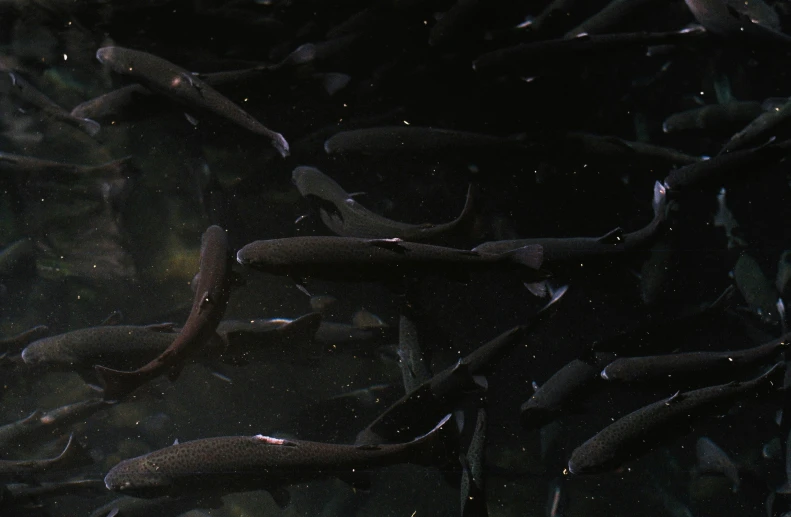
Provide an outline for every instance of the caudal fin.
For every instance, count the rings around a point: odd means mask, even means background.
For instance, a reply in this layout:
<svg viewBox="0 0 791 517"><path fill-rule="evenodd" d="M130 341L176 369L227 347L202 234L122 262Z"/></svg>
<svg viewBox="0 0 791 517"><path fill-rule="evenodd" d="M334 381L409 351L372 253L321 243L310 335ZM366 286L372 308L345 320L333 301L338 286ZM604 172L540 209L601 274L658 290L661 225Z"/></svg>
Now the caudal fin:
<svg viewBox="0 0 791 517"><path fill-rule="evenodd" d="M104 389L103 396L104 400L121 400L146 382L148 377L137 372L128 372L116 370L97 365L94 368Z"/></svg>
<svg viewBox="0 0 791 517"><path fill-rule="evenodd" d="M452 414L447 414L433 429L424 435L418 437L409 444L411 453L409 460L412 463L427 466L437 465L445 463L454 457L454 453L457 448L456 444L457 439L454 433L453 426L450 422Z"/></svg>

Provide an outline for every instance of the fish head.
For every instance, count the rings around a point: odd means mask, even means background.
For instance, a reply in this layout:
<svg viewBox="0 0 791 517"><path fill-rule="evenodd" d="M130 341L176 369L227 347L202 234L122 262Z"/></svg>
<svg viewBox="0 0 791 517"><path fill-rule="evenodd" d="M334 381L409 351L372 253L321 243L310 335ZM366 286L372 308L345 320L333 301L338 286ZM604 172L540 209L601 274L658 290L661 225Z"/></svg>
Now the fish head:
<svg viewBox="0 0 791 517"><path fill-rule="evenodd" d="M26 365L33 367L40 366L48 362L49 353L48 352L49 348L47 345L48 339L41 340L38 340L24 348L21 354L22 359Z"/></svg>
<svg viewBox="0 0 791 517"><path fill-rule="evenodd" d="M116 53L115 51L115 47L102 47L97 50L96 55L97 60L101 63L104 64L112 62Z"/></svg>
<svg viewBox="0 0 791 517"><path fill-rule="evenodd" d="M173 486L172 479L165 475L148 456L142 456L122 461L110 470L103 480L108 490L119 492L137 497L148 498L155 498L170 494Z"/></svg>

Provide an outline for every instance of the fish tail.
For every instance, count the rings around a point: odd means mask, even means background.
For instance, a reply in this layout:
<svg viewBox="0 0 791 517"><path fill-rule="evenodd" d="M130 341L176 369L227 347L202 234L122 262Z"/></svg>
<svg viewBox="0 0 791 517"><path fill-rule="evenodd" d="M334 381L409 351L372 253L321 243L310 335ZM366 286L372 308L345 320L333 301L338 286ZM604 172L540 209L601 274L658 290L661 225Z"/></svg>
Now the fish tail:
<svg viewBox="0 0 791 517"><path fill-rule="evenodd" d="M536 270L540 269L543 262L543 246L536 244L528 245L502 254L503 257L510 261L524 266L531 269Z"/></svg>
<svg viewBox="0 0 791 517"><path fill-rule="evenodd" d="M120 400L144 384L148 379L148 377L136 371L130 372L115 370L98 365L97 364L94 368L104 389L103 400Z"/></svg>
<svg viewBox="0 0 791 517"><path fill-rule="evenodd" d="M86 466L92 464L93 460L88 451L75 439L72 433L69 437L66 445L60 455L52 459L50 467L55 468L61 468L65 469L70 468Z"/></svg>
<svg viewBox="0 0 791 517"><path fill-rule="evenodd" d="M409 456L408 461L415 464L428 466L442 464L455 457L454 453L457 449L456 443L457 439L454 433L453 427L449 422L451 418L451 414L447 414L432 430L409 443L408 452Z"/></svg>
<svg viewBox="0 0 791 517"><path fill-rule="evenodd" d="M91 119L87 118L79 118L77 123L81 129L91 136L95 136L99 131L101 127L99 123Z"/></svg>

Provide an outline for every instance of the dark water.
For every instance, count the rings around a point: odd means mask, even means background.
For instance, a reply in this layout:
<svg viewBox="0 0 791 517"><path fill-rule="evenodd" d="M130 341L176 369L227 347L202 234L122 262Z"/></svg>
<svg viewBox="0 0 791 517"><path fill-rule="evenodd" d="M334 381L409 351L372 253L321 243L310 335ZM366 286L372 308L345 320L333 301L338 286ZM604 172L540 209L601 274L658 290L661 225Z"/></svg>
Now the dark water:
<svg viewBox="0 0 791 517"><path fill-rule="evenodd" d="M199 268L201 236L213 223L225 229L233 253L254 240L331 234L316 208L291 182L297 166L313 166L339 183L360 205L387 218L415 224L449 222L460 214L469 183L476 185L471 217L452 234L431 242L468 250L486 241L522 238L599 237L619 227L628 235L658 219L651 202L656 187L667 197L657 229L629 251L587 255L544 264L552 288L569 287L540 324L485 366L488 389L457 397L447 410L466 414L461 448L466 450L478 407L486 408L487 420L483 465L485 509L466 509L469 516L781 515L791 507L778 489L786 483L787 417L779 390L736 398L684 426L661 429L638 455L598 475L574 475L567 468L572 451L616 419L676 392L754 378L781 355L714 379L699 371L682 382L672 376L637 385L597 380L544 426L520 418L520 406L557 371L574 359L607 364L591 347L628 331L618 356L748 349L783 334L785 313L774 305L788 293L783 253L789 246L788 121L780 117L741 146L746 162L676 186L668 175L688 163L716 157L734 134L765 112L782 111L790 91L787 2L752 8L711 1L725 15L697 21L683 1L622 0L617 15L590 33L629 35L612 44L583 35L571 49L558 41L608 2L566 2L550 16L541 16L548 2L338 1L3 0L0 4L0 152L66 163L96 165L128 157L121 165L80 172L19 165L19 158L0 156L0 244L20 247L0 256L0 334L9 337L41 324L53 335L99 325L116 310L123 325L185 324L192 305L191 281ZM91 457L91 465L8 479L0 515L108 515L118 494L99 488L17 500L20 484L102 478L117 462L180 442L218 436L258 434L346 444L405 392L396 348L401 314L414 318L430 369L436 374L504 331L529 322L548 301L527 292L522 272L499 268L465 275L387 278L380 282L296 281L235 265L245 284L232 290L224 319L295 318L312 312L309 294L335 297L322 319L349 325L362 308L382 319L382 326L360 343L338 338L255 339L245 364L190 360L175 383L161 376L120 401L66 425L0 443L0 459L55 457L70 432ZM281 509L266 491L181 494L137 510L123 507L118 515L175 516L196 507L210 516L440 516L460 514L458 451L430 466L399 465L373 470L367 491L330 477L288 487L292 501ZM140 50L199 74L281 64L214 87L290 144L290 155L282 158L268 140L219 115L178 100L132 73L118 73L96 59L97 48L110 46ZM21 360L22 344L9 343L2 358L0 424L101 395L90 363L43 369ZM100 131L66 114L80 103L141 80L152 90L96 118ZM325 152L325 141L343 131L394 126L416 129L418 137L391 136L376 150L354 141L344 152ZM738 491L725 476L701 474L695 444L705 436L726 452L739 474ZM668 116L704 106L734 107L742 102L742 115L673 126ZM529 43L527 51L486 66L487 53ZM310 56L295 64L286 57L306 43L314 45ZM457 131L442 145L421 127ZM411 440L437 423L419 418ZM120 351L117 343L106 343L106 362ZM677 32L700 21L709 32ZM731 286L737 286L721 305L710 306ZM191 84L190 75L164 75ZM131 371L151 358L124 365Z"/></svg>

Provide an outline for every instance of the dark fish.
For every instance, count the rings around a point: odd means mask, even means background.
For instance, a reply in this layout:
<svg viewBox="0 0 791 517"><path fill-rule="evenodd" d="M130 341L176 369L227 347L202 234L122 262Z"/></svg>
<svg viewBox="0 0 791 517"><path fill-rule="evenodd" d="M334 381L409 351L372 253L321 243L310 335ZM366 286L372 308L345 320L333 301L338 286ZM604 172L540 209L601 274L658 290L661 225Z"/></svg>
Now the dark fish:
<svg viewBox="0 0 791 517"><path fill-rule="evenodd" d="M701 26L677 31L649 33L628 33L597 35L581 35L571 39L546 40L533 43L526 43L512 47L496 50L480 56L473 62L473 69L480 73L499 75L511 73L526 74L538 73L563 61L567 64L577 62L588 62L591 58L601 54L611 54L622 51L637 50L657 45L696 43L706 37L706 32Z"/></svg>
<svg viewBox="0 0 791 517"><path fill-rule="evenodd" d="M295 237L290 238L256 241L245 246L236 254L239 264L270 273L288 276L300 282L306 278L314 278L338 281L396 281L406 277L436 275L465 280L470 272L489 270L517 270L523 273L530 282L544 278L539 270L542 263L542 250L540 246L528 246L503 254L490 254L403 241L399 239L364 239L345 237Z"/></svg>
<svg viewBox="0 0 791 517"><path fill-rule="evenodd" d="M715 474L725 476L732 484L734 493L739 490L740 482L739 470L727 453L718 446L710 439L705 437L700 437L696 443L697 467L697 472L701 474Z"/></svg>
<svg viewBox="0 0 791 517"><path fill-rule="evenodd" d="M544 9L535 16L529 17L518 27L529 29L532 31L541 31L545 26L550 25L558 20L562 20L566 18L574 7L578 0L551 0L544 8Z"/></svg>
<svg viewBox="0 0 791 517"><path fill-rule="evenodd" d="M778 313L777 302L779 295L773 283L766 277L757 261L746 253L742 253L736 263L733 272L736 286L748 304L764 321L777 324L782 316Z"/></svg>
<svg viewBox="0 0 791 517"><path fill-rule="evenodd" d="M127 496L122 496L92 511L89 517L107 517L111 512L116 511L115 517L144 517L177 515L195 508L214 508L222 506L222 500L217 497L211 497L189 496L177 498L167 497L152 499L143 499ZM106 486L102 480L102 487L106 492Z"/></svg>
<svg viewBox="0 0 791 517"><path fill-rule="evenodd" d="M329 154L366 153L429 153L456 152L465 154L504 151L526 151L530 149L527 143L515 138L506 138L484 134L437 128L412 126L389 126L383 127L351 130L338 133L325 141L324 149Z"/></svg>
<svg viewBox="0 0 791 517"><path fill-rule="evenodd" d="M221 320L228 302L232 278L231 257L226 232L218 226L211 226L204 233L202 239L199 270L192 309L186 323L170 346L160 355L144 366L132 372L114 370L101 366L95 367L105 389L103 397L107 400L117 400L127 395L148 381L167 372L172 381L178 376L186 358L202 346L215 335L215 331Z"/></svg>
<svg viewBox="0 0 791 517"><path fill-rule="evenodd" d="M471 223L473 203L473 186L469 188L465 205L459 217L450 222L442 224L411 224L391 220L370 211L361 205L334 180L314 167L298 167L293 171L292 180L302 196L309 200L317 209L324 224L335 233L341 236L375 239L384 238L399 238L406 241L417 242L439 241L456 234Z"/></svg>
<svg viewBox="0 0 791 517"><path fill-rule="evenodd" d="M525 428L530 429L544 426L558 418L567 411L576 409L581 400L593 392L597 383L602 384L600 373L602 365L606 364L612 358L612 354L602 353L596 353L586 357L572 360L555 373L543 384L535 392L520 408L520 415L522 424Z"/></svg>
<svg viewBox="0 0 791 517"><path fill-rule="evenodd" d="M96 56L100 62L109 66L117 73L133 76L151 90L174 99L184 104L209 111L227 119L255 133L269 138L274 146L283 157L289 156L288 144L283 136L267 128L238 106L215 90L205 82L187 71L159 57L140 51L118 47L103 47L97 51Z"/></svg>
<svg viewBox="0 0 791 517"><path fill-rule="evenodd" d="M85 165L64 163L27 156L0 152L0 171L32 175L45 174L59 174L85 176L90 175L102 176L119 174L127 175L133 170L130 156L97 165Z"/></svg>
<svg viewBox="0 0 791 517"><path fill-rule="evenodd" d="M85 369L93 369L93 365L102 362L113 368L129 368L143 361L148 361L158 356L173 343L177 335L172 324L156 324L147 326L115 325L85 328L37 340L26 347L22 353L22 358L29 366L78 371Z"/></svg>
<svg viewBox="0 0 791 517"><path fill-rule="evenodd" d="M72 436L70 436L66 445L61 454L54 458L38 460L0 460L0 483L29 480L36 475L55 469L66 469L77 466L85 465L87 460L85 452Z"/></svg>
<svg viewBox="0 0 791 517"><path fill-rule="evenodd" d="M16 72L8 72L9 82L10 80L9 92L28 103L33 105L48 115L77 127L93 137L100 129L100 125L95 121L87 118L83 118L72 115L69 111L57 104L36 88Z"/></svg>
<svg viewBox="0 0 791 517"><path fill-rule="evenodd" d="M486 387L485 381L474 377L493 357L521 340L524 333L523 327L515 327L483 345L478 349L452 366L438 373L399 399L356 436L356 444L369 444L395 442L406 436L416 436L426 431L426 426L439 415L453 411L456 404L466 392L480 391Z"/></svg>
<svg viewBox="0 0 791 517"><path fill-rule="evenodd" d="M615 136L599 135L577 132L565 134L565 143L570 147L568 151L585 155L624 160L638 160L654 164L658 161L669 164L680 164L685 165L702 161L701 157L691 155L671 148L635 141L628 141Z"/></svg>
<svg viewBox="0 0 791 517"><path fill-rule="evenodd" d="M785 125L786 129L788 121L791 117L791 99L782 106L771 109L764 112L759 115L742 129L732 136L730 140L722 147L719 154L724 154L748 147L753 147L763 143L773 136Z"/></svg>
<svg viewBox="0 0 791 517"><path fill-rule="evenodd" d="M760 102L754 101L736 101L728 103L708 105L688 110L671 115L663 123L663 132L672 133L693 129L716 130L730 126L749 123L764 112Z"/></svg>
<svg viewBox="0 0 791 517"><path fill-rule="evenodd" d="M373 344L388 340L392 333L386 328L373 328L363 329L346 323L322 321L314 337L315 341L320 344L329 345L352 344Z"/></svg>
<svg viewBox="0 0 791 517"><path fill-rule="evenodd" d="M526 329L535 329L550 318L555 312L556 303L565 293L567 289L563 289L533 317L526 327L514 327L481 346L452 366L436 374L393 404L362 431L357 436L356 443L361 444L381 443L387 441L397 441L405 436L416 436L426 430L426 425L439 416L454 410L457 402L468 392L477 393L488 388L484 378L476 377L492 360L523 339Z"/></svg>
<svg viewBox="0 0 791 517"><path fill-rule="evenodd" d="M259 435L248 437L236 436L201 439L177 444L135 458L124 460L111 469L105 478L107 489L146 497L222 489L234 491L266 489L270 491L277 502L284 506L288 499L283 486L331 476L351 476L359 470L404 463L433 465L445 456L445 444L449 414L434 429L411 442L394 445L343 445L275 438Z"/></svg>
<svg viewBox="0 0 791 517"><path fill-rule="evenodd" d="M422 351L417 326L414 320L407 314L400 315L399 330L399 342L397 350L405 392L409 393L431 378L431 372Z"/></svg>
<svg viewBox="0 0 791 517"><path fill-rule="evenodd" d="M48 327L43 325L39 325L17 334L0 340L0 353L15 354L19 352L30 343L48 335L50 331Z"/></svg>
<svg viewBox="0 0 791 517"><path fill-rule="evenodd" d="M104 94L84 102L72 109L71 114L76 117L86 117L98 119L117 115L141 97L153 95L150 90L139 84L131 84Z"/></svg>
<svg viewBox="0 0 791 517"><path fill-rule="evenodd" d="M753 0L746 2L735 0L685 0L686 4L697 21L709 31L717 35L742 38L774 44L786 44L791 43L791 37L779 31L780 27L779 15L773 8L761 0Z"/></svg>
<svg viewBox="0 0 791 517"><path fill-rule="evenodd" d="M0 427L0 451L7 450L11 446L23 441L29 442L34 440L38 440L45 436L59 435L73 424L83 421L99 410L107 408L112 404L101 399L90 399L57 408L46 412L37 410L27 417L15 422Z"/></svg>
<svg viewBox="0 0 791 517"><path fill-rule="evenodd" d="M691 422L705 413L729 404L738 396L753 395L764 389L779 389L781 385L778 377L783 375L783 365L779 363L759 377L745 382L734 381L727 384L708 387L686 392L678 392L672 396L639 409L615 421L573 451L568 467L571 474L593 474L615 469L628 460L639 456L655 447L674 433L685 432Z"/></svg>
<svg viewBox="0 0 791 517"><path fill-rule="evenodd" d="M78 480L47 482L35 485L27 484L12 484L6 485L0 498L0 510L10 513L6 515L16 515L20 512L24 513L23 505L41 504L41 500L53 498L60 496L93 496L98 497L107 492L102 479L78 479Z"/></svg>
<svg viewBox="0 0 791 517"><path fill-rule="evenodd" d="M245 320L223 320L218 326L216 331L219 339L210 340L200 353L200 358L206 361L218 360L224 363L241 364L257 360L271 360L272 356L278 352L292 352L296 349L302 350L305 344L312 343L322 323L321 314L312 313L294 319L280 318Z"/></svg>
<svg viewBox="0 0 791 517"><path fill-rule="evenodd" d="M477 412L475 427L472 438L466 453L459 457L462 464L461 493L461 517L484 517L488 516L485 487L484 470L484 451L486 439L487 416L485 408L480 408Z"/></svg>
<svg viewBox="0 0 791 517"><path fill-rule="evenodd" d="M754 149L741 150L719 155L707 160L687 165L674 170L665 178L664 183L666 187L672 191L690 188L701 189L714 187L719 188L734 176L744 175L746 171L755 171L779 161L788 155L790 143L787 141L778 143L773 142ZM749 176L753 177L755 173Z"/></svg>
<svg viewBox="0 0 791 517"><path fill-rule="evenodd" d="M621 228L617 228L600 237L536 238L485 242L475 247L474 251L485 253L502 254L527 246L542 246L543 258L542 268L554 274L571 274L579 271L588 260L607 258L609 263L619 254L647 249L661 232L667 219L667 210L666 189L656 181L653 196L654 217L648 225L633 232L625 233Z"/></svg>
<svg viewBox="0 0 791 517"><path fill-rule="evenodd" d="M566 38L571 38L578 37L583 34L598 34L615 32L611 29L633 17L648 5L658 0L611 0L607 5L595 14L584 21L580 25L568 31L565 35Z"/></svg>
<svg viewBox="0 0 791 517"><path fill-rule="evenodd" d="M726 198L726 189L722 188L717 196L718 210L714 217L714 226L723 228L728 241L728 249L745 247L749 244L740 230L740 226L727 205Z"/></svg>
<svg viewBox="0 0 791 517"><path fill-rule="evenodd" d="M653 356L620 358L608 364L601 372L601 377L606 380L620 382L644 382L657 381L663 384L693 380L704 380L711 377L720 378L732 378L737 374L774 359L789 347L791 334L753 348L723 352L690 352Z"/></svg>

